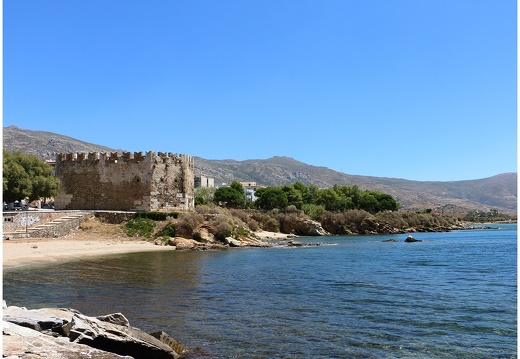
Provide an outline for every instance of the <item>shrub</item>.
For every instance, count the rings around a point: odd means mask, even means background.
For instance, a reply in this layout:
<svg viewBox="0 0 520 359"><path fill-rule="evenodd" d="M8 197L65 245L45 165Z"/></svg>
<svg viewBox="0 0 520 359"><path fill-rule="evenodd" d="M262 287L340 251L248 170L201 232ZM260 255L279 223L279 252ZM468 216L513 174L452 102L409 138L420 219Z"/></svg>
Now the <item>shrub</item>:
<svg viewBox="0 0 520 359"><path fill-rule="evenodd" d="M200 214L191 212L189 213L182 213L175 227L176 229L176 233L183 236L190 237L203 222L204 220L204 216Z"/></svg>
<svg viewBox="0 0 520 359"><path fill-rule="evenodd" d="M305 215L303 211L294 209L296 211L289 211L281 212L276 215L276 219L279 225L279 230L284 233L292 233L293 229L298 228L303 220L310 218Z"/></svg>
<svg viewBox="0 0 520 359"><path fill-rule="evenodd" d="M199 233L201 232L193 232L192 237L195 240L199 242L203 242L204 241L201 234Z"/></svg>
<svg viewBox="0 0 520 359"><path fill-rule="evenodd" d="M224 239L230 235L233 229L231 225L226 221L221 218L216 225L213 233L216 239L220 241L224 241Z"/></svg>
<svg viewBox="0 0 520 359"><path fill-rule="evenodd" d="M275 217L280 211L272 211L268 212L254 211L251 215L251 219L255 220L255 221L262 230L274 232L278 232L279 228L279 223Z"/></svg>
<svg viewBox="0 0 520 359"><path fill-rule="evenodd" d="M392 228L396 228L400 230L404 229L408 227L408 223L404 220L402 214L406 212L384 211L386 212L380 212L376 215L376 219L380 222L382 222L392 227Z"/></svg>
<svg viewBox="0 0 520 359"><path fill-rule="evenodd" d="M175 224L173 223L168 223L159 233L158 237L175 237L176 235L176 231Z"/></svg>
<svg viewBox="0 0 520 359"><path fill-rule="evenodd" d="M214 204L208 204L206 205L199 205L195 207L195 211L200 214L217 214L221 213L222 209L221 207L217 206Z"/></svg>
<svg viewBox="0 0 520 359"><path fill-rule="evenodd" d="M151 236L156 225L154 221L148 218L138 218L129 221L125 224L127 235L131 237L135 236L139 236L147 238Z"/></svg>
<svg viewBox="0 0 520 359"><path fill-rule="evenodd" d="M306 215L310 216L311 219L318 221L320 221L322 217L325 210L325 207L321 205L309 204L305 204L301 207Z"/></svg>
<svg viewBox="0 0 520 359"><path fill-rule="evenodd" d="M247 237L249 237L251 236L251 232L243 227L236 226L232 226L232 236L236 239Z"/></svg>
<svg viewBox="0 0 520 359"><path fill-rule="evenodd" d="M244 226L248 228L252 231L256 231L260 229L260 226L258 222L253 218L256 211L252 211L242 210L231 209L230 211L230 215L234 217L238 218L242 221L240 222L233 220L233 223L239 226Z"/></svg>
<svg viewBox="0 0 520 359"><path fill-rule="evenodd" d="M279 230L279 223L275 218L271 217L267 217L263 224L262 225L262 229L267 231L274 232L278 232Z"/></svg>
<svg viewBox="0 0 520 359"><path fill-rule="evenodd" d="M252 218L249 217L247 224L250 230L254 232L259 230L260 228L260 227L257 221Z"/></svg>

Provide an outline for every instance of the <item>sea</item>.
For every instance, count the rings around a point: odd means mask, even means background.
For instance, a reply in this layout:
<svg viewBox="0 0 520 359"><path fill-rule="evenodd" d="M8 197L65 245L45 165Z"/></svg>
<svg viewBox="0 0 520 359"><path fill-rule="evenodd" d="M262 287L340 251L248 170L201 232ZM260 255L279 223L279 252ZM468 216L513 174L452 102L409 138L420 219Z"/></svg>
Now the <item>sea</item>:
<svg viewBox="0 0 520 359"><path fill-rule="evenodd" d="M51 307L74 308L92 317L121 311L132 325L148 332L163 330L191 350L187 358L517 358L517 224L491 224L492 229L478 229L436 233L416 233L412 235L421 242L405 243L406 235L342 236L296 238L309 246L289 247L282 244L269 248L241 248L213 251L179 251L136 253L105 256L81 260L9 269L3 271L3 295L8 304L30 308ZM384 242L393 238L398 242Z"/></svg>

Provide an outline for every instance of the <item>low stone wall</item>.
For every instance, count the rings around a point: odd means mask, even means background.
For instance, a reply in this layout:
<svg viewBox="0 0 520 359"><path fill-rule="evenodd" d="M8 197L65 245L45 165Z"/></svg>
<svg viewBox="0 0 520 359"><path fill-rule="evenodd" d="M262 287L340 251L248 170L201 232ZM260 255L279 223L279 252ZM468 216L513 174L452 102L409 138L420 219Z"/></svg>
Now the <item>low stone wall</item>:
<svg viewBox="0 0 520 359"><path fill-rule="evenodd" d="M26 238L30 237L53 238L62 237L68 235L74 230L78 228L81 223L93 215L93 211L50 211L46 212L34 211L22 211L18 212L3 212L3 234L13 238Z"/></svg>
<svg viewBox="0 0 520 359"><path fill-rule="evenodd" d="M120 211L95 211L95 216L102 222L112 224L119 224L136 218L136 212Z"/></svg>
<svg viewBox="0 0 520 359"><path fill-rule="evenodd" d="M79 228L80 224L91 216L93 214L86 213L81 217L68 219L60 223L57 223L51 226L36 230L29 233L29 237L50 238L54 238L63 237L69 234L73 231Z"/></svg>
<svg viewBox="0 0 520 359"><path fill-rule="evenodd" d="M3 232L14 232L18 230L22 230L47 223L64 216L63 212L47 211L19 211L15 212L3 212Z"/></svg>

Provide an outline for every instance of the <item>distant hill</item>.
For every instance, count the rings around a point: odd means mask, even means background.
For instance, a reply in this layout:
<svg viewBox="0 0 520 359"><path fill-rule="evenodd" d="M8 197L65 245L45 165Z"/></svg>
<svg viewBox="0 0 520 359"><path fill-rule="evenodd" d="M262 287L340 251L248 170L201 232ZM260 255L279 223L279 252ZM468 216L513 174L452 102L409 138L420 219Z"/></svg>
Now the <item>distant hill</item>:
<svg viewBox="0 0 520 359"><path fill-rule="evenodd" d="M208 160L195 156L195 173L215 178L216 183L236 181L252 181L268 186L275 186L292 183L299 181L306 185L313 184L321 188L330 187L335 184L352 186L357 185L363 189L375 189L392 195L407 209L424 209L429 208L459 213L463 213L472 210L484 210L495 209L504 213L517 214L517 173L506 173L487 178L461 181L413 181L404 179L353 175L337 172L325 167L309 165L288 157L275 157L264 159L239 161L233 160ZM80 152L112 152L117 150L112 148L88 143L75 139L50 132L26 130L13 126L3 128L3 146L7 151L20 150L26 153L31 153L45 159L54 159L57 153ZM143 153L155 149L142 149Z"/></svg>
<svg viewBox="0 0 520 359"><path fill-rule="evenodd" d="M483 179L460 181L413 181L404 179L351 175L331 170L325 167L312 166L288 157L274 157L263 160L247 160L243 161L227 160L211 160L195 157L195 166L198 173L213 177L218 181L229 182L235 179L241 181L254 181L261 184L278 186L299 181L306 185L313 184L321 188L331 187L335 184L348 186L357 185L363 189L374 189L393 195L405 208L414 209L422 209L431 208L460 213L472 210L486 210L493 208L505 213L516 213L517 205L517 173L506 173Z"/></svg>
<svg viewBox="0 0 520 359"><path fill-rule="evenodd" d="M106 152L117 151L108 147L88 143L69 137L49 132L28 130L22 129L16 126L3 127L3 148L10 151L18 150L28 154L34 154L46 160L55 160L57 153L86 152Z"/></svg>

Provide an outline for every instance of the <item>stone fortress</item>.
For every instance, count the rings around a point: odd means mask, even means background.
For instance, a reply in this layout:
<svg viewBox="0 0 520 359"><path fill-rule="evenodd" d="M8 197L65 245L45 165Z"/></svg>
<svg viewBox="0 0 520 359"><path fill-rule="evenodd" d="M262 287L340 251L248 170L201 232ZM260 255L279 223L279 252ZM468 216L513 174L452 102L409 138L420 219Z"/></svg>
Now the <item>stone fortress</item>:
<svg viewBox="0 0 520 359"><path fill-rule="evenodd" d="M76 153L58 154L56 159L55 174L61 183L54 204L56 210L109 210L132 211L157 211L161 212L182 211L190 211L194 209L194 161L192 157L184 154L175 154L149 151L144 156L142 152L104 153Z"/></svg>

